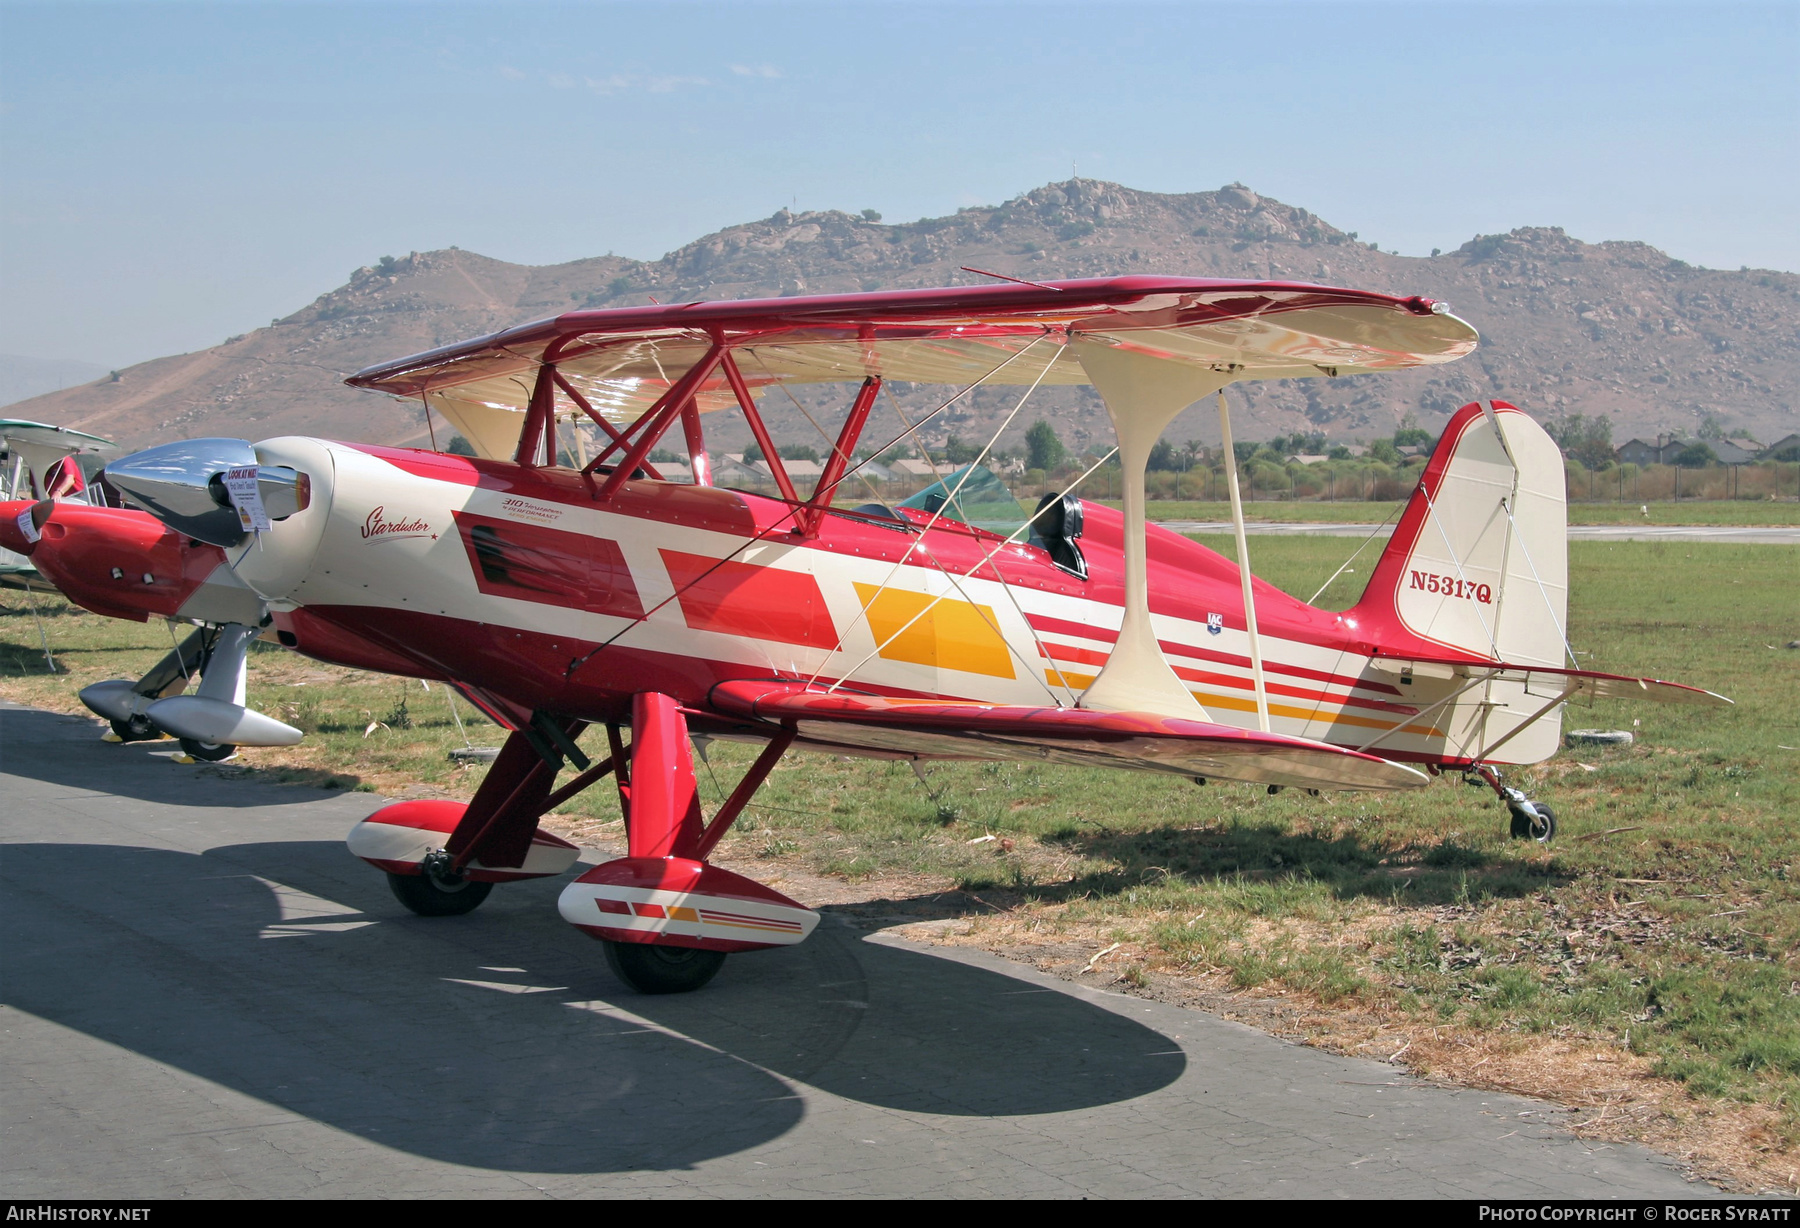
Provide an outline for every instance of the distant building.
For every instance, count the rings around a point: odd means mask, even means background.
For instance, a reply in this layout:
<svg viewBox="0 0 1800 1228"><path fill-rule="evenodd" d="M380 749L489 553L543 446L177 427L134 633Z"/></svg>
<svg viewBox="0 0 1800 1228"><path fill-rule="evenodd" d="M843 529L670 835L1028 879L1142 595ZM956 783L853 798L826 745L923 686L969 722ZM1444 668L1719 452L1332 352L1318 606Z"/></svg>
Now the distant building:
<svg viewBox="0 0 1800 1228"><path fill-rule="evenodd" d="M1682 453L1691 447L1698 445L1708 447L1723 465L1738 465L1750 463L1759 457L1731 440L1703 439L1696 437L1665 436L1659 435L1654 444L1635 438L1615 450L1619 462L1643 466L1653 464L1670 464Z"/></svg>
<svg viewBox="0 0 1800 1228"><path fill-rule="evenodd" d="M714 458L713 475L715 483L745 484L767 482L771 475L758 462L744 462L741 453L727 453Z"/></svg>
<svg viewBox="0 0 1800 1228"><path fill-rule="evenodd" d="M898 474L910 477L935 479L938 473L929 462L913 459L904 459L893 462L891 468Z"/></svg>
<svg viewBox="0 0 1800 1228"><path fill-rule="evenodd" d="M1729 465L1749 464L1756 459L1756 452L1746 448L1734 440L1702 440L1694 439L1686 442L1691 443L1704 443L1712 449L1722 463Z"/></svg>
<svg viewBox="0 0 1800 1228"><path fill-rule="evenodd" d="M1795 433L1777 441L1757 454L1756 460L1800 461L1800 433Z"/></svg>

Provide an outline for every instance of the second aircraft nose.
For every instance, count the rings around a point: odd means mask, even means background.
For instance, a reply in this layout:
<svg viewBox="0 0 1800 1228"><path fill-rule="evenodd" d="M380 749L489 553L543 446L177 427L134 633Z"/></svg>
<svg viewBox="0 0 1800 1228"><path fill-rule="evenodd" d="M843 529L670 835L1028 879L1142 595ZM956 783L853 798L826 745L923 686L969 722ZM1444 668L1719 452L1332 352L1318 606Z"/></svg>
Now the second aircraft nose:
<svg viewBox="0 0 1800 1228"><path fill-rule="evenodd" d="M107 466L105 478L131 502L187 536L223 547L236 546L251 532L304 510L310 502L310 481L306 474L285 466L261 465L252 444L242 439L208 438L169 444L139 452Z"/></svg>

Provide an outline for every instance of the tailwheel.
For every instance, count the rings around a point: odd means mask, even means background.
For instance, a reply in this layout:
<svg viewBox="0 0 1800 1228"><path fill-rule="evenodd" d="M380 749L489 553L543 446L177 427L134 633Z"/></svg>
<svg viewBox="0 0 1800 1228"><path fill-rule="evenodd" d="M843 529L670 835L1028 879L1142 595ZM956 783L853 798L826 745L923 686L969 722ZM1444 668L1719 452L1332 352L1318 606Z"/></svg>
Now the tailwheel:
<svg viewBox="0 0 1800 1228"><path fill-rule="evenodd" d="M604 940L603 945L608 966L618 978L631 988L642 994L665 994L691 992L704 986L718 973L725 959L725 953L720 951L642 943Z"/></svg>
<svg viewBox="0 0 1800 1228"><path fill-rule="evenodd" d="M1511 816L1510 833L1514 839L1529 839L1546 845L1554 838L1557 828L1556 816L1551 807L1542 803L1527 803L1530 812L1523 806L1516 804L1508 805Z"/></svg>
<svg viewBox="0 0 1800 1228"><path fill-rule="evenodd" d="M388 873L389 884L394 896L407 908L419 916L451 916L469 914L486 899L493 887L493 883L472 880L432 864L432 856L427 856L420 873L412 875Z"/></svg>
<svg viewBox="0 0 1800 1228"><path fill-rule="evenodd" d="M238 747L232 744L218 744L184 737L179 740L183 752L195 760L210 762L219 762L230 758L237 753Z"/></svg>

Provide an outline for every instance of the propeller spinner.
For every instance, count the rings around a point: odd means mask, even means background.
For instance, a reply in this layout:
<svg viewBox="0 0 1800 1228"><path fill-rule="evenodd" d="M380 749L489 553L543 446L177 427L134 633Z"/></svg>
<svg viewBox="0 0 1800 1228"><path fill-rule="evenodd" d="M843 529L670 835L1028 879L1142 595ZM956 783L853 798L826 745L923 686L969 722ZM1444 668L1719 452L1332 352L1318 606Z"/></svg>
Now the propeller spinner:
<svg viewBox="0 0 1800 1228"><path fill-rule="evenodd" d="M204 438L157 446L108 465L104 477L130 501L185 535L222 547L236 546L249 535L245 517L226 486L227 471L255 467L257 492L270 521L283 520L308 506L311 492L307 475L285 466L260 465L254 448L246 439Z"/></svg>

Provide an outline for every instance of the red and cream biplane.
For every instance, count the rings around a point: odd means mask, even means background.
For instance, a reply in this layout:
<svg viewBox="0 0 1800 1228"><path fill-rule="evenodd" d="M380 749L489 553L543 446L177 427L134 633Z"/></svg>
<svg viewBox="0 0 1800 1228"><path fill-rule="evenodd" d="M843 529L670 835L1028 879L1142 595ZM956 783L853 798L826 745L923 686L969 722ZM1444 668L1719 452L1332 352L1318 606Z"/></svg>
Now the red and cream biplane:
<svg viewBox="0 0 1800 1228"><path fill-rule="evenodd" d="M351 851L388 873L399 900L423 915L468 912L499 882L566 872L577 849L537 828L539 817L610 773L627 817L629 855L584 872L561 893L562 915L599 939L622 979L648 993L695 989L730 952L802 941L817 915L771 889L710 864L707 855L789 748L885 757L1031 760L1109 766L1316 790L1417 788L1443 768L1480 772L1510 806L1515 834L1549 838L1554 816L1499 780L1496 767L1544 760L1558 745L1561 706L1579 695L1718 702L1694 688L1578 670L1567 646L1563 467L1557 448L1526 414L1498 402L1466 407L1451 420L1359 604L1340 614L1317 609L1258 581L1220 555L1145 522L1144 469L1153 443L1179 412L1216 393L1230 454L1224 390L1236 381L1343 376L1451 362L1477 345L1472 327L1432 301L1305 285L1130 277L575 312L362 371L350 384L421 401L472 443L479 457L298 438L193 441L156 448L107 467L107 481L179 533L220 546L235 575L268 605L281 641L304 655L454 685L512 732L472 803L406 801L379 810L350 834ZM979 386L1019 390L1002 432L1043 385L1092 385L1116 425L1124 511L1052 492L1029 513L979 459L902 501L850 505L870 457L921 444L919 430ZM809 492L796 488L767 429L758 396L820 399L821 384L842 386L822 473ZM775 496L714 486L703 424L710 413L742 413L771 470ZM697 795L689 738L700 735L763 743L753 767L708 822ZM688 458L678 483L649 457L677 428ZM907 414L893 386L945 388L934 409ZM592 763L576 741L589 724L604 724L610 755Z"/></svg>

